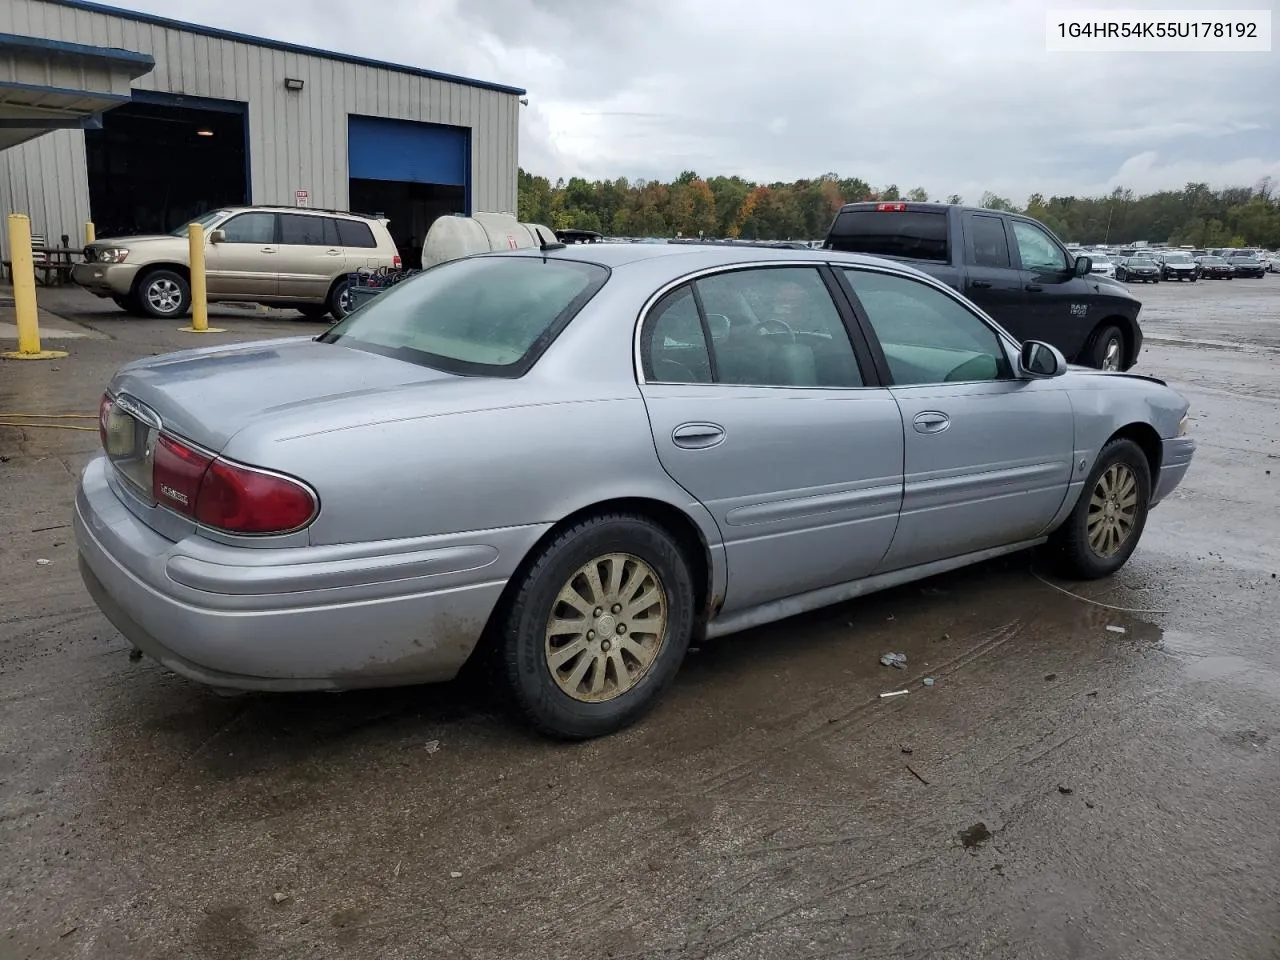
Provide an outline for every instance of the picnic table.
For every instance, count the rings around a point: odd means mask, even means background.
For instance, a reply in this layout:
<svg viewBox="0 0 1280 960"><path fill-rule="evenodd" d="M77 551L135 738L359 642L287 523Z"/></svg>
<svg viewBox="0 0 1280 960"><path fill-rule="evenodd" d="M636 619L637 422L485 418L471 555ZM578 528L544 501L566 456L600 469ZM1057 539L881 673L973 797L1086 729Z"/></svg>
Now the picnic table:
<svg viewBox="0 0 1280 960"><path fill-rule="evenodd" d="M61 247L45 247L43 237L33 236L32 251L36 280L44 286L62 285L70 282L71 271L76 259L83 256L83 248L73 248L68 245L71 238L63 234ZM0 262L0 274L5 279L12 281L12 261L7 259Z"/></svg>

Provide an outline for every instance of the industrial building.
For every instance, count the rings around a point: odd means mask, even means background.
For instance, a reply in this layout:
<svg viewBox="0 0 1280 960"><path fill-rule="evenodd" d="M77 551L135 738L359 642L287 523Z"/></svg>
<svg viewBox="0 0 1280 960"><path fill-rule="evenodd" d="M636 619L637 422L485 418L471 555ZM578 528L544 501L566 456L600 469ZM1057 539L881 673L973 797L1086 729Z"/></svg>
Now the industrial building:
<svg viewBox="0 0 1280 960"><path fill-rule="evenodd" d="M438 215L516 211L520 89L200 26L81 0L0 0L0 212L26 212L37 234L81 242L84 222L93 221L98 237L170 231L210 208L243 203L326 207L387 216L397 244L408 251L421 247L427 229Z"/></svg>

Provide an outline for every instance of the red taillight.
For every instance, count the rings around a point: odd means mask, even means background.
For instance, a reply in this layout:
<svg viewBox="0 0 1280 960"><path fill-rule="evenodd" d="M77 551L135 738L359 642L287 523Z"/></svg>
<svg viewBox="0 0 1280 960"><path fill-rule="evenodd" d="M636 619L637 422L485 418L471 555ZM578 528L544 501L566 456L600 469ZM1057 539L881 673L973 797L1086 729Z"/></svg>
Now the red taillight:
<svg viewBox="0 0 1280 960"><path fill-rule="evenodd" d="M156 441L153 464L153 494L158 502L186 516L196 518L198 500L203 478L213 459L161 434Z"/></svg>
<svg viewBox="0 0 1280 960"><path fill-rule="evenodd" d="M304 485L287 477L217 459L194 449L169 436L161 435L156 442L153 469L153 494L159 503L208 527L234 534L277 534L289 532L305 526L316 514L317 503L313 493Z"/></svg>
<svg viewBox="0 0 1280 960"><path fill-rule="evenodd" d="M906 203L898 202L877 203L875 210L879 212L905 212L907 208Z"/></svg>
<svg viewBox="0 0 1280 960"><path fill-rule="evenodd" d="M398 254L393 257L393 269L400 269L402 266L402 259Z"/></svg>
<svg viewBox="0 0 1280 960"><path fill-rule="evenodd" d="M100 401L99 410L99 427L100 439L103 449L107 449L108 424L112 406L112 399L108 393L104 393Z"/></svg>
<svg viewBox="0 0 1280 960"><path fill-rule="evenodd" d="M230 532L248 534L284 533L304 526L314 517L317 504L311 491L297 481L278 475L244 467L222 460L214 460L208 467L200 487L196 508L196 520L202 524Z"/></svg>

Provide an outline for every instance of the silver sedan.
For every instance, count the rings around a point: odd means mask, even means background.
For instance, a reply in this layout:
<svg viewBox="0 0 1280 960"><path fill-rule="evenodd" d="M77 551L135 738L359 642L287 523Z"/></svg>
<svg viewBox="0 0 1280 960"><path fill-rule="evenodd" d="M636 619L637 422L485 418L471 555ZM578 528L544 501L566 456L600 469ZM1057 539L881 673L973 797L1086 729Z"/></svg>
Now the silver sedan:
<svg viewBox="0 0 1280 960"><path fill-rule="evenodd" d="M478 256L440 265L388 291L320 336L194 350L143 360L120 369L101 402L103 453L84 470L74 510L83 579L98 605L132 644L177 673L224 691L337 689L448 680L472 657L488 657L521 714L543 731L570 739L603 735L639 718L676 674L692 638L719 636L1028 547L1044 545L1066 575L1091 579L1115 573L1135 550L1151 508L1179 484L1193 456L1185 399L1156 378L1071 368L1052 345L1016 341L953 290L904 265L844 254L738 246L549 244L541 250Z"/></svg>

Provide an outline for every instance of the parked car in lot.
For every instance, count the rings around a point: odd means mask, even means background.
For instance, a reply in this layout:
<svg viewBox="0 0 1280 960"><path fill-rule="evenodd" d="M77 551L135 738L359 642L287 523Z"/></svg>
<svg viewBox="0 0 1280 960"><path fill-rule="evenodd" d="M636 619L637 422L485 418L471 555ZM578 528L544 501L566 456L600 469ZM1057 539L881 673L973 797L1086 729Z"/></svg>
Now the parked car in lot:
<svg viewBox="0 0 1280 960"><path fill-rule="evenodd" d="M1108 256L1099 254L1090 255L1091 266L1090 273L1094 275L1099 275L1111 278L1115 276L1116 265Z"/></svg>
<svg viewBox="0 0 1280 960"><path fill-rule="evenodd" d="M1039 339L1051 343L1072 361L1102 369L1127 369L1135 363L1143 342L1138 317L1142 304L1120 285L1091 274L1092 264L1089 256L1072 256L1048 229L1033 219L1004 212L937 203L891 202L864 202L843 205L830 227L824 248L892 258L909 264L937 278L972 299L1019 339Z"/></svg>
<svg viewBox="0 0 1280 960"><path fill-rule="evenodd" d="M1264 269L1262 264L1255 255L1238 253L1228 256L1227 261L1232 267L1234 276L1238 278L1264 278Z"/></svg>
<svg viewBox="0 0 1280 960"><path fill-rule="evenodd" d="M1195 282L1197 278L1197 271L1196 264L1192 257L1185 253L1179 252L1170 252L1160 256L1159 263L1161 279L1166 280L1188 281Z"/></svg>
<svg viewBox="0 0 1280 960"><path fill-rule="evenodd" d="M244 301L296 308L309 318L342 317L351 309L346 277L362 268L400 267L400 257L385 220L337 211L257 206L217 209L196 220L206 231L205 257L207 294L209 302ZM188 233L186 224L169 235L122 237L98 240L84 248L84 262L72 267L73 282L133 313L160 318L183 316L191 307Z"/></svg>
<svg viewBox="0 0 1280 960"><path fill-rule="evenodd" d="M1137 256L1131 256L1123 260L1117 268L1116 279L1125 282L1143 282L1158 283L1160 279L1160 268L1153 258Z"/></svg>
<svg viewBox="0 0 1280 960"><path fill-rule="evenodd" d="M1216 256L1203 256L1196 259L1198 276L1202 278L1215 279L1232 279L1234 275L1234 267L1223 258Z"/></svg>
<svg viewBox="0 0 1280 960"><path fill-rule="evenodd" d="M192 350L130 363L113 378L101 405L102 454L83 470L73 513L83 579L96 602L127 639L174 672L224 690L340 689L449 679L473 654L491 663L522 714L544 732L574 739L606 734L639 717L673 678L692 638L726 634L1040 543L1067 576L1096 579L1118 571L1137 546L1150 510L1179 484L1193 456L1185 399L1156 378L1072 368L1052 345L1015 339L949 286L904 264L825 251L673 245L551 245L445 262L393 288L320 335Z"/></svg>

